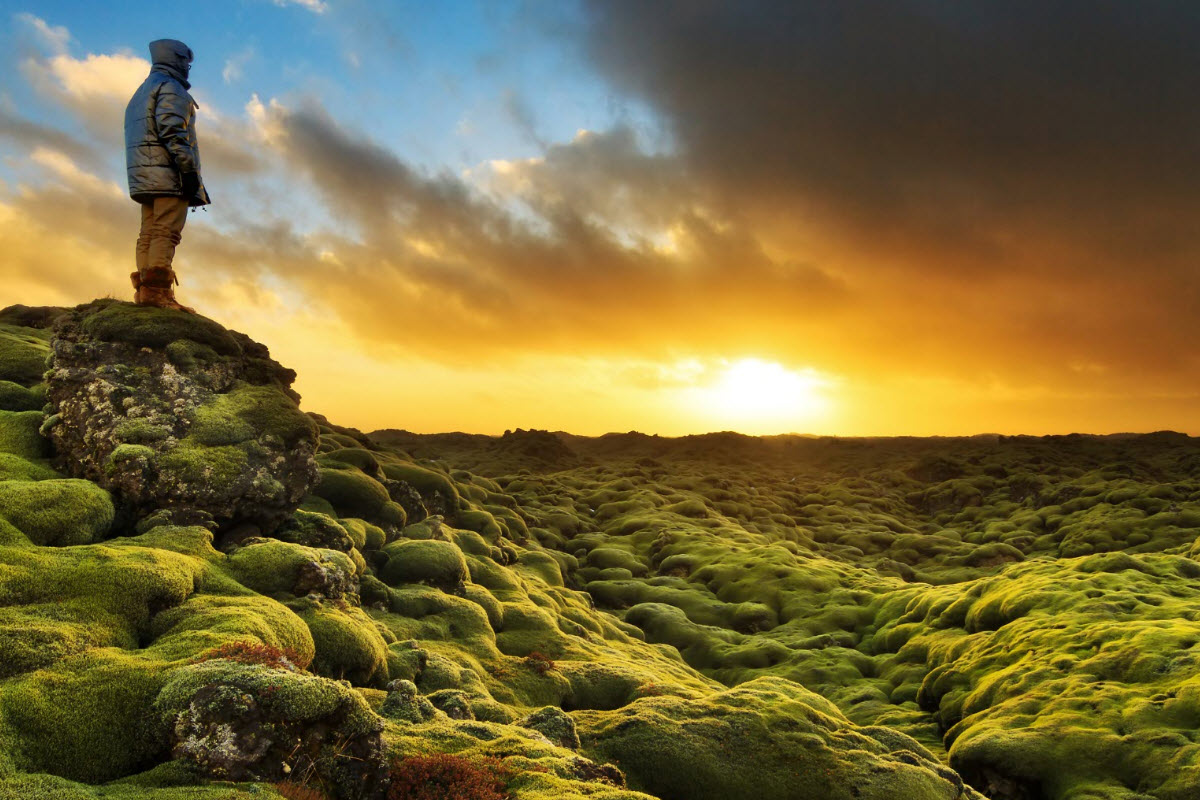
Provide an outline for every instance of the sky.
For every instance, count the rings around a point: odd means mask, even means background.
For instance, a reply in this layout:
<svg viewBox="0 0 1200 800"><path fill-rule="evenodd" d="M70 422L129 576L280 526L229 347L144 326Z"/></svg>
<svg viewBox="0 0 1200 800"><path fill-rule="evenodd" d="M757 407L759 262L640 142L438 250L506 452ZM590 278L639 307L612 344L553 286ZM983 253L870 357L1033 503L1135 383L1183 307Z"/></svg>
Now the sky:
<svg viewBox="0 0 1200 800"><path fill-rule="evenodd" d="M269 345L273 356L296 371L304 408L351 427L492 433L534 427L588 435L634 430L670 436L730 429L750 434L925 435L1100 433L1173 429L1200 436L1200 5L1192 2L865 0L582 0L418 3L353 0L211 0L188 3L0 2L0 305L76 305L104 295L127 299L140 209L126 194L121 127L125 103L149 71L146 44L157 37L183 39L197 55L191 74L204 178L214 204L190 215L176 259L182 302Z"/></svg>

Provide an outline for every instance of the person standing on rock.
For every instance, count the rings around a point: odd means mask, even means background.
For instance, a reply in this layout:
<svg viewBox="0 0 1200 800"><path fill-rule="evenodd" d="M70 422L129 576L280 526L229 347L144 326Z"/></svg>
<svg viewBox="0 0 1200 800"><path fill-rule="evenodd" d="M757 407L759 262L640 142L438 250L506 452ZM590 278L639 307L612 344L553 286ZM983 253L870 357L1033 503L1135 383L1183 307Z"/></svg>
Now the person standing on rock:
<svg viewBox="0 0 1200 800"><path fill-rule="evenodd" d="M131 198L141 205L141 227L136 246L137 271L131 274L136 304L196 313L177 302L173 292L178 280L172 266L175 249L180 241L189 208L206 205L211 201L201 178L199 152L194 123L197 105L189 93L188 75L193 58L193 50L178 40L162 39L149 43L152 66L150 74L134 94L126 109L124 127L128 184Z"/></svg>

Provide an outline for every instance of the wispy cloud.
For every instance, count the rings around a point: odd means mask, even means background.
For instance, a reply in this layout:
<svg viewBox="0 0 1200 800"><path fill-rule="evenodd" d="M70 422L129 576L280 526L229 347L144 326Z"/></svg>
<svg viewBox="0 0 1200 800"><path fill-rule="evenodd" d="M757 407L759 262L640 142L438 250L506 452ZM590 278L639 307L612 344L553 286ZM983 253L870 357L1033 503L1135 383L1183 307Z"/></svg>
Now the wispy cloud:
<svg viewBox="0 0 1200 800"><path fill-rule="evenodd" d="M50 25L40 18L28 12L20 12L13 17L33 32L40 44L56 54L66 53L71 39L69 31L66 27Z"/></svg>
<svg viewBox="0 0 1200 800"><path fill-rule="evenodd" d="M254 48L246 48L231 56L226 59L221 73L224 83L231 84L241 80L244 76L244 72L246 67L254 58L256 54Z"/></svg>
<svg viewBox="0 0 1200 800"><path fill-rule="evenodd" d="M148 60L126 52L112 54L89 54L80 60L67 54L59 54L44 62L31 60L26 62L27 69L41 72L54 81L56 90L80 100L99 100L107 102L128 98L145 78L151 65Z"/></svg>
<svg viewBox="0 0 1200 800"><path fill-rule="evenodd" d="M319 14L325 13L328 9L328 3L323 0L272 0L276 5L282 7L293 5L302 7Z"/></svg>

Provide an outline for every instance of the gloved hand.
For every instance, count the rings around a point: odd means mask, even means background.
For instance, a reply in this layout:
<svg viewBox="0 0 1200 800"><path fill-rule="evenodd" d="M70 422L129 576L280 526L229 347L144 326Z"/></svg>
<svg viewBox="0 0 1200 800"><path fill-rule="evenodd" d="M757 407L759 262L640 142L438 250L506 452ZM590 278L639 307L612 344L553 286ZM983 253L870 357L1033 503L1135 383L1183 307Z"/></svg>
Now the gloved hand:
<svg viewBox="0 0 1200 800"><path fill-rule="evenodd" d="M182 193L183 197L190 200L198 194L200 186L200 180L197 172L186 172L181 173Z"/></svg>

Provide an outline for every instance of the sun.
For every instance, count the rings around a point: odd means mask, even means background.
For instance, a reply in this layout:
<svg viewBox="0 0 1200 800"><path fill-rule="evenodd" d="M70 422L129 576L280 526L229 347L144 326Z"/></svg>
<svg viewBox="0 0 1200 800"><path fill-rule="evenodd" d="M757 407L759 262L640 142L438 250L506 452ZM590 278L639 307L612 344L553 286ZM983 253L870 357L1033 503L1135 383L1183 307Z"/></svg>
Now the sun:
<svg viewBox="0 0 1200 800"><path fill-rule="evenodd" d="M689 393L697 411L713 422L742 432L755 434L797 431L804 425L811 425L830 412L831 402L827 392L833 382L813 369L791 370L778 363L749 357L725 363L710 383L694 387Z"/></svg>

